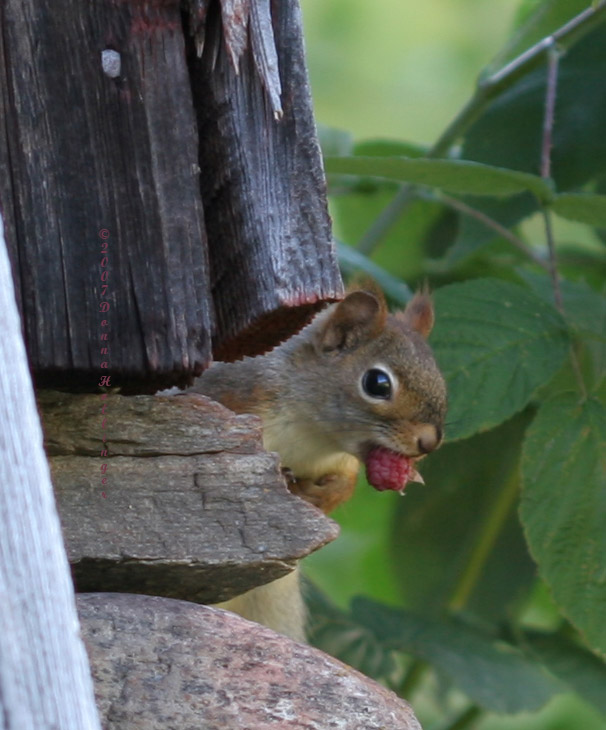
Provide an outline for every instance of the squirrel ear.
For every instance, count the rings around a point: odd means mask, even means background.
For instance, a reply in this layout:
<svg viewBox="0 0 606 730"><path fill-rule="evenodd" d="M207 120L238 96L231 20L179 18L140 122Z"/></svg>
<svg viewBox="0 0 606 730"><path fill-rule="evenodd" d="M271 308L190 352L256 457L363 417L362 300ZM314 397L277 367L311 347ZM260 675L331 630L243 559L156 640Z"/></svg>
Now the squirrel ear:
<svg viewBox="0 0 606 730"><path fill-rule="evenodd" d="M396 317L408 327L422 335L426 339L433 328L434 320L434 310L432 301L430 296L426 291L422 291L415 294L413 298L407 305L404 311L396 313Z"/></svg>
<svg viewBox="0 0 606 730"><path fill-rule="evenodd" d="M372 293L360 290L350 293L339 303L335 307L323 324L318 337L318 347L324 351L348 349L354 349L362 343L377 335L384 327L387 315L387 309L384 300L380 299Z"/></svg>

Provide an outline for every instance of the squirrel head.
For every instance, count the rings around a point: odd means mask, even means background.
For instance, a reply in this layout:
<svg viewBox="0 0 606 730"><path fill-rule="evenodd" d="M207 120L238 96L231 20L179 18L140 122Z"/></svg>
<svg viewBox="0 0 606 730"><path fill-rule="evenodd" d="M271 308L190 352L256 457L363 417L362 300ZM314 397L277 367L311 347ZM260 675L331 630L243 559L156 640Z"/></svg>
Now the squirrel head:
<svg viewBox="0 0 606 730"><path fill-rule="evenodd" d="M382 447L411 458L420 457L436 449L442 441L446 403L446 386L427 341L434 322L434 313L431 298L427 292L417 293L403 311L389 315L382 293L363 290L356 290L348 294L344 300L330 307L312 323L313 334L299 358L303 388L315 388L313 405L319 428L325 423L342 450L364 460L371 449Z"/></svg>

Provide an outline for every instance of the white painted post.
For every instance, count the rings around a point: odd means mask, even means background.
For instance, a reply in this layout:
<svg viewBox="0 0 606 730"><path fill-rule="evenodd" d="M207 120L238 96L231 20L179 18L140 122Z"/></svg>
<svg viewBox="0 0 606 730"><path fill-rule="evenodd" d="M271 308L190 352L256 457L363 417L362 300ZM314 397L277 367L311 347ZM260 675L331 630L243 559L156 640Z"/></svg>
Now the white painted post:
<svg viewBox="0 0 606 730"><path fill-rule="evenodd" d="M4 237L2 221L0 217L0 730L100 730L87 656L81 639L68 563L62 539L25 350Z"/></svg>

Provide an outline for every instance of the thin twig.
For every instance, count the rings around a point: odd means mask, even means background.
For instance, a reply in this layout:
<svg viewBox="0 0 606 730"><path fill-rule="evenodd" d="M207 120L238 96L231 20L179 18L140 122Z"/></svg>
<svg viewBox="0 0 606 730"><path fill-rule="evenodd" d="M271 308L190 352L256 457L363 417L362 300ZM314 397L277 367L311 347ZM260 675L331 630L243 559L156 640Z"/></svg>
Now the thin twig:
<svg viewBox="0 0 606 730"><path fill-rule="evenodd" d="M550 264L542 258L529 246L520 238L507 228L494 219L477 209L457 199L440 193L436 198L442 201L445 205L479 221L505 239L528 257L535 263L546 271L550 272Z"/></svg>
<svg viewBox="0 0 606 730"><path fill-rule="evenodd" d="M539 63L544 53L557 45L560 49L569 48L599 23L606 19L606 0L602 0L598 4L583 11L568 22L518 56L498 71L479 81L474 95L440 137L432 149L439 151L439 155L444 154L464 133L484 111L494 98L513 85L519 77L527 73Z"/></svg>
<svg viewBox="0 0 606 730"><path fill-rule="evenodd" d="M557 45L561 48L571 46L599 23L606 19L606 0L602 0L579 14L548 36L517 57L497 72L479 81L475 93L426 154L428 158L446 157L452 145L456 143L496 97L514 84L520 76L528 72L534 65L538 63L545 52ZM403 184L392 200L374 221L358 242L356 248L366 255L370 254L404 212L413 198L411 185Z"/></svg>
<svg viewBox="0 0 606 730"><path fill-rule="evenodd" d="M545 103L541 149L541 175L543 179L549 179L551 172L551 160L552 138L555 115L555 106L557 91L560 51L554 43L549 49ZM552 286L555 306L564 317L565 311L557 263L557 256L550 209L543 206L542 211L545 229L548 252L549 270ZM583 379L581 367L576 352L571 344L570 349L570 360L583 400L588 396Z"/></svg>
<svg viewBox="0 0 606 730"><path fill-rule="evenodd" d="M540 169L542 178L548 180L551 176L551 156L554 119L555 115L555 107L560 53L555 45L548 52L547 80L545 104L545 110L543 122L542 148L541 155L541 165Z"/></svg>
<svg viewBox="0 0 606 730"><path fill-rule="evenodd" d="M541 151L541 177L549 180L551 172L551 152L557 90L560 52L553 44L549 49L548 56L547 77ZM558 271L554 237L550 210L544 207L543 214L548 249L549 267L556 307L563 314L564 310Z"/></svg>
<svg viewBox="0 0 606 730"><path fill-rule="evenodd" d="M489 85L497 85L506 79L516 75L521 71L525 73L530 65L538 60L542 53L557 45L563 50L568 49L606 18L606 0L601 0L580 13L556 30L549 36L542 39L489 77L485 82Z"/></svg>

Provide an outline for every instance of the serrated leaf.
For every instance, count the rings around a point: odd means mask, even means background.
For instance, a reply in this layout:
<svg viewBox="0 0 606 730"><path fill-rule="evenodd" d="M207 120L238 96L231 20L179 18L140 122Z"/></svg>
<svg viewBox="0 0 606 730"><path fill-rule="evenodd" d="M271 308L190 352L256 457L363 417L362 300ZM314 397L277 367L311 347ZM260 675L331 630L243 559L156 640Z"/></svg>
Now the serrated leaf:
<svg viewBox="0 0 606 730"><path fill-rule="evenodd" d="M606 288L603 293L597 292L584 282L580 281L572 281L563 279L560 284L566 320L569 326L576 336L582 340L591 357L592 371L584 373L589 386L600 381L606 372ZM547 301L553 301L553 288L550 278L546 275L523 270L518 273L532 288L537 294Z"/></svg>
<svg viewBox="0 0 606 730"><path fill-rule="evenodd" d="M306 580L304 584L304 593L310 617L308 633L312 645L350 665L368 676L378 680L388 677L395 671L396 665L392 652L381 645L370 631L353 620L350 615L334 606L325 595L312 583Z"/></svg>
<svg viewBox="0 0 606 730"><path fill-rule="evenodd" d="M352 156L350 157L326 157L324 162L327 173L334 173L376 177L410 183L425 185L456 193L492 196L507 196L526 191L531 191L542 200L548 200L553 196L549 184L536 175L465 160L415 159L404 157L372 157Z"/></svg>
<svg viewBox="0 0 606 730"><path fill-rule="evenodd" d="M606 407L597 400L589 399L580 404L577 395L568 393L543 403L534 422L529 429L523 450L522 465L523 488L520 514L531 552L559 607L581 633L590 647L606 656L606 623L603 618L606 602Z"/></svg>
<svg viewBox="0 0 606 730"><path fill-rule="evenodd" d="M455 619L438 621L403 611L392 609L367 599L354 599L352 606L352 617L373 632L379 641L389 648L407 652L430 663L475 702L485 709L499 713L512 713L535 710L545 704L561 688L556 682L544 674L536 663L527 659L512 647L502 642L497 642Z"/></svg>
<svg viewBox="0 0 606 730"><path fill-rule="evenodd" d="M497 279L478 279L447 286L435 292L436 324L431 337L431 344L448 386L449 400L447 438L453 439L463 438L501 423L525 406L537 388L549 381L561 365L567 353L568 339L563 319L553 307L523 287Z"/></svg>
<svg viewBox="0 0 606 730"><path fill-rule="evenodd" d="M606 196L601 195L579 194L563 194L556 196L551 206L555 213L565 218L594 226L606 228Z"/></svg>
<svg viewBox="0 0 606 730"><path fill-rule="evenodd" d="M539 660L557 677L573 689L583 698L597 707L602 713L606 715L606 664L581 646L562 636L552 634L534 633L524 633L524 642L535 657Z"/></svg>

